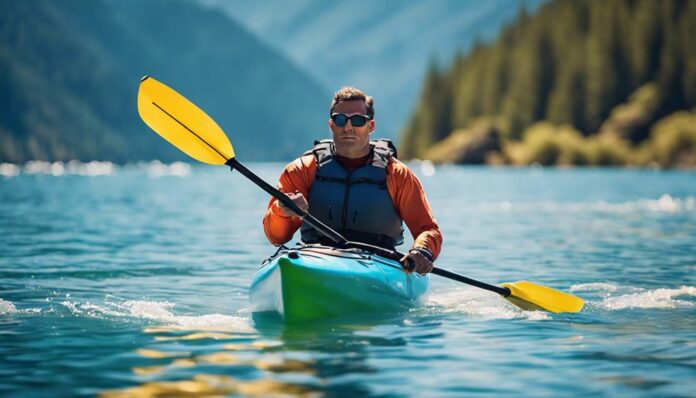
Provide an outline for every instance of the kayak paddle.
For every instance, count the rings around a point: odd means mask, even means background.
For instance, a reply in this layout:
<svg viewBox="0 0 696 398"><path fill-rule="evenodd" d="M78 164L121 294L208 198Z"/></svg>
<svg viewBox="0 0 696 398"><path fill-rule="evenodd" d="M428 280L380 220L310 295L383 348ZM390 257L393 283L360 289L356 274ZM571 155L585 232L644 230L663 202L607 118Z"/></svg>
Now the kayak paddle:
<svg viewBox="0 0 696 398"><path fill-rule="evenodd" d="M149 76L145 76L141 81L138 94L138 111L143 121L153 130L173 145L191 157L204 163L216 165L226 165L239 172L269 194L291 209L314 228L341 247L361 248L397 261L405 255L398 252L358 242L349 242L337 232L297 206L290 198L263 180L236 160L234 150L227 136L214 120L198 107L174 90ZM500 294L514 304L524 309L541 309L556 313L567 312L578 312L584 307L584 301L579 297L544 286L525 281L507 283L497 286L478 281L434 266L432 273L438 275Z"/></svg>

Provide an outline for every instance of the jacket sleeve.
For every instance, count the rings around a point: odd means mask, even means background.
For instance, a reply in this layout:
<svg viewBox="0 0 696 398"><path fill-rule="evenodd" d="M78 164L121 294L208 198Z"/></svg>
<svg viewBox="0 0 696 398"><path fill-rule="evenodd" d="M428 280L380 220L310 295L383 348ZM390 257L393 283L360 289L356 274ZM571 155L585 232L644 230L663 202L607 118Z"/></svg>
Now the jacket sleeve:
<svg viewBox="0 0 696 398"><path fill-rule="evenodd" d="M404 164L394 158L389 165L387 181L388 190L396 206L398 212L414 238L413 248L424 249L431 253L433 261L437 258L440 252L443 238L426 197L423 187L415 174Z"/></svg>
<svg viewBox="0 0 696 398"><path fill-rule="evenodd" d="M283 213L276 198L271 198L268 205L263 221L264 232L269 241L274 245L281 245L291 240L294 234L300 227L302 223L301 219L296 216L288 216ZM307 199L310 186L316 171L316 165L312 157L301 157L286 166L278 181L277 188L284 193L293 193L298 192L303 194Z"/></svg>

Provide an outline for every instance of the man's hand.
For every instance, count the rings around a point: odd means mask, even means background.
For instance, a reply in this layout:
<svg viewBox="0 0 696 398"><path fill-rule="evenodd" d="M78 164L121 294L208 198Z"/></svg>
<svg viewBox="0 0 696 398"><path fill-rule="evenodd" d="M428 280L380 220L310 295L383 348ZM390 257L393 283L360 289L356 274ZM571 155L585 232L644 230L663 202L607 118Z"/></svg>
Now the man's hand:
<svg viewBox="0 0 696 398"><path fill-rule="evenodd" d="M424 254L417 250L410 250L400 261L405 265L408 272L416 272L422 275L432 272L433 268L433 264Z"/></svg>
<svg viewBox="0 0 696 398"><path fill-rule="evenodd" d="M301 209L307 212L308 208L308 203L302 193L297 192L291 193L285 194ZM280 210L286 215L290 217L293 216L300 216L279 201L276 202Z"/></svg>

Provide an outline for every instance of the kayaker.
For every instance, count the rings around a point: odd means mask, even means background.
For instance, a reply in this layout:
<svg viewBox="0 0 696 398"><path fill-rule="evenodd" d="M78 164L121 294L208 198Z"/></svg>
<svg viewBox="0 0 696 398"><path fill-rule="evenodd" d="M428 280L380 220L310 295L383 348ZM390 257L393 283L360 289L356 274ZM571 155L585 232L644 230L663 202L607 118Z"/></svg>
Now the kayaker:
<svg viewBox="0 0 696 398"><path fill-rule="evenodd" d="M441 248L442 236L419 180L407 166L396 158L396 149L389 140L369 140L376 127L373 98L354 87L343 87L334 94L328 124L334 139L318 141L313 148L286 166L278 181L278 189L289 196L297 205L350 240L381 246L392 250L403 241L402 220L409 229L414 239L413 247L402 260L406 265L409 257L415 264L411 270L421 274L430 273ZM301 229L301 238L304 243L320 243L330 245L330 241L301 220L294 212L273 198L269 203L263 222L265 234L272 244L280 245L289 241L297 230Z"/></svg>

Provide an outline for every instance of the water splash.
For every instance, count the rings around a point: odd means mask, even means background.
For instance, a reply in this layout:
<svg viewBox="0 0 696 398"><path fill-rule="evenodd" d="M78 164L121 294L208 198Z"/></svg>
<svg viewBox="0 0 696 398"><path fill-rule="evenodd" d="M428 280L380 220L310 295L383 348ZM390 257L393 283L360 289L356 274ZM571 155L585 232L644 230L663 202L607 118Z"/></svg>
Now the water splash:
<svg viewBox="0 0 696 398"><path fill-rule="evenodd" d="M3 176L9 178L14 177L20 174L21 169L16 165L9 163L0 163L0 176Z"/></svg>
<svg viewBox="0 0 696 398"><path fill-rule="evenodd" d="M661 213L678 213L696 210L696 198L692 197L682 198L675 198L668 194L663 194L658 200L639 200L631 202L620 203L610 204L612 203L601 202L594 204L594 210L606 212L624 213L640 211L656 212Z"/></svg>
<svg viewBox="0 0 696 398"><path fill-rule="evenodd" d="M137 166L138 169L147 173L150 178L158 178L166 176L173 176L184 177L190 175L191 167L189 164L181 162L175 162L168 165L156 160L149 163L139 163Z"/></svg>
<svg viewBox="0 0 696 398"><path fill-rule="evenodd" d="M647 289L629 286L621 286L614 284L603 282L572 285L569 290L572 292L587 292L588 295L595 294L601 299L591 303L594 307L606 310L617 310L637 308L647 309L649 308L662 309L683 308L694 307L696 304L690 301L684 300L679 300L680 297L696 297L696 287L688 286L682 286L678 288L667 288Z"/></svg>
<svg viewBox="0 0 696 398"><path fill-rule="evenodd" d="M664 309L690 307L696 306L693 302L676 299L679 297L687 296L692 297L696 297L696 287L685 286L675 289L661 288L623 295L615 297L608 297L599 303L599 307L609 310L616 310L638 308L651 308Z"/></svg>
<svg viewBox="0 0 696 398"><path fill-rule="evenodd" d="M650 213L656 213L677 214L696 211L696 197L677 198L667 194L663 194L657 199L641 199L633 201L614 203L604 201L588 202L573 202L569 203L557 202L511 202L507 201L497 202L483 202L471 207L472 211L481 212L502 212L519 211L523 212L538 211L557 213L578 213L595 212L600 213L623 214L639 212Z"/></svg>
<svg viewBox="0 0 696 398"><path fill-rule="evenodd" d="M618 290L618 286L613 284L607 283L597 282L599 283L589 283L572 285L569 290L570 292L585 291L614 292Z"/></svg>
<svg viewBox="0 0 696 398"><path fill-rule="evenodd" d="M250 317L246 316L217 314L191 315L178 315L173 312L175 303L151 301L137 301L130 300L121 302L106 301L100 304L65 301L60 303L74 315L94 317L124 317L142 319L164 323L170 328L181 330L221 331L243 333L254 333L255 329L251 325Z"/></svg>
<svg viewBox="0 0 696 398"><path fill-rule="evenodd" d="M621 286L604 282L597 282L572 285L568 290L574 293L586 293L579 296L596 295L598 300L588 301L588 307L585 311L599 308L604 310L643 309L660 309L691 308L696 307L696 302L679 298L696 297L696 287L690 286L684 286L677 288L660 288L648 290L629 286ZM454 313L489 319L519 319L542 320L550 318L550 314L540 311L525 311L509 303L502 298L485 292L466 289L458 289L431 293L429 304L433 310L445 313Z"/></svg>
<svg viewBox="0 0 696 398"><path fill-rule="evenodd" d="M510 303L500 296L486 292L464 288L435 292L431 293L428 304L433 310L444 313L449 313L460 314L487 319L518 319L541 320L549 319L551 317L546 312L540 311L525 311Z"/></svg>
<svg viewBox="0 0 696 398"><path fill-rule="evenodd" d="M191 167L188 163L178 162L174 162L170 164L166 164L156 160L149 162L140 162L126 165L122 167L107 161L102 162L98 161L93 161L85 163L76 160L72 160L66 163L61 161L53 162L35 160L26 162L24 165L17 165L10 163L0 163L0 176L8 178L19 176L20 174L35 175L48 175L57 177L68 175L93 176L108 176L116 174L121 170L133 170L137 172L146 174L151 178L158 178L166 176L175 176L184 177L189 175L191 171Z"/></svg>
<svg viewBox="0 0 696 398"><path fill-rule="evenodd" d="M425 160L420 163L420 170L424 177L431 177L436 174L436 169L432 161L428 160Z"/></svg>
<svg viewBox="0 0 696 398"><path fill-rule="evenodd" d="M76 160L73 160L66 163L62 162L30 161L24 164L22 171L26 174L40 174L56 176L69 175L95 176L110 175L114 174L116 167L113 163L106 161L107 162L92 161L87 163L83 163Z"/></svg>
<svg viewBox="0 0 696 398"><path fill-rule="evenodd" d="M17 313L17 310L14 304L11 302L0 299L0 315L11 314L13 313Z"/></svg>

